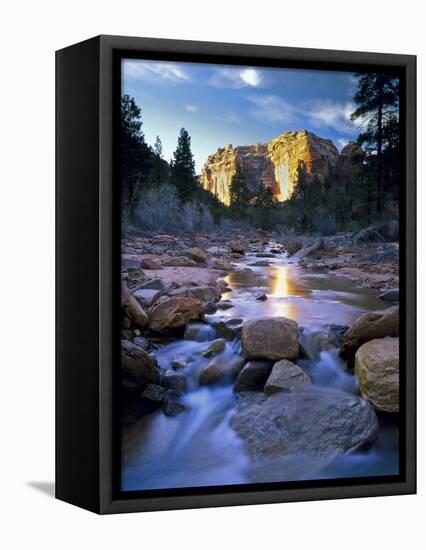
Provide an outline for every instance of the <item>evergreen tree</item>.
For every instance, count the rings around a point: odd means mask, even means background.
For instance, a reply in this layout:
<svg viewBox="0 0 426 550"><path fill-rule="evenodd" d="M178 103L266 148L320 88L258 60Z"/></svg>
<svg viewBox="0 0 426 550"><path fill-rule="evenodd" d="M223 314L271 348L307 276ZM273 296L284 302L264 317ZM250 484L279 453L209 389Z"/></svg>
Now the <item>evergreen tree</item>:
<svg viewBox="0 0 426 550"><path fill-rule="evenodd" d="M265 230L269 228L273 225L273 217L275 205L274 197L273 192L271 188L261 183L259 193L256 198L255 205L255 210L256 216L262 230Z"/></svg>
<svg viewBox="0 0 426 550"><path fill-rule="evenodd" d="M237 162L236 171L232 178L229 191L230 193L230 208L233 214L237 217L245 217L247 213L247 209L249 205L249 201L250 197L246 182L240 166Z"/></svg>
<svg viewBox="0 0 426 550"><path fill-rule="evenodd" d="M375 165L376 179L376 209L379 216L383 213L385 205L385 181L387 166L387 160L384 152L389 146L392 136L388 135L391 128L395 128L396 139L399 143L399 80L390 74L374 73L361 74L357 73L358 85L354 98L357 107L351 116L352 120L361 119L365 127L365 131L361 133L358 139L359 143L366 146L370 150L371 162Z"/></svg>
<svg viewBox="0 0 426 550"><path fill-rule="evenodd" d="M157 134L156 139L154 146L154 151L155 155L159 157L159 158L163 158L163 148L161 140L159 136Z"/></svg>
<svg viewBox="0 0 426 550"><path fill-rule="evenodd" d="M151 152L144 139L144 135L142 129L141 110L129 95L124 95L121 99L121 160L122 208L125 215L132 219L134 218L139 196L140 186L148 180L151 167Z"/></svg>
<svg viewBox="0 0 426 550"><path fill-rule="evenodd" d="M179 196L182 201L189 201L196 193L198 188L195 172L195 164L191 149L191 139L186 129L182 127L178 139L177 147L174 153L174 157L171 166L171 181L176 187Z"/></svg>

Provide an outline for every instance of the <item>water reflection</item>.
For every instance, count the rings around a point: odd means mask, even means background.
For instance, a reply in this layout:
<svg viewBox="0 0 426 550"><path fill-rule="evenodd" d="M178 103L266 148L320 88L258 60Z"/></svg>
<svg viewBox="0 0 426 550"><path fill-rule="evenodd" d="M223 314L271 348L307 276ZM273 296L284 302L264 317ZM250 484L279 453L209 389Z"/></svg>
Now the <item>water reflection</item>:
<svg viewBox="0 0 426 550"><path fill-rule="evenodd" d="M275 276L274 275L271 282L272 284L272 289L271 296L278 298L283 298L289 296L289 287L288 278L289 272L287 266L282 266L274 268Z"/></svg>

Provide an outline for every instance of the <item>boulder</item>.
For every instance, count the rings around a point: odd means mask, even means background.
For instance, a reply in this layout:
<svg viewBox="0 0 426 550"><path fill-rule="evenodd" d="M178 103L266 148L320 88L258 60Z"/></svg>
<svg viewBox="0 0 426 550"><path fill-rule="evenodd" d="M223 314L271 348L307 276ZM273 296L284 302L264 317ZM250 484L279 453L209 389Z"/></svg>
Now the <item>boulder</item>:
<svg viewBox="0 0 426 550"><path fill-rule="evenodd" d="M230 300L223 300L217 303L217 309L224 310L230 309L235 306L234 305Z"/></svg>
<svg viewBox="0 0 426 550"><path fill-rule="evenodd" d="M355 354L355 373L358 379L361 395L366 399L372 402L377 410L387 412L399 412L399 338L386 337L386 338L372 340L362 345Z"/></svg>
<svg viewBox="0 0 426 550"><path fill-rule="evenodd" d="M394 306L383 311L371 312L367 312L358 317L354 323L343 335L341 343L341 352L342 356L347 357L353 356L357 349L364 343L377 338L383 338L387 336L395 337L399 336L399 306Z"/></svg>
<svg viewBox="0 0 426 550"><path fill-rule="evenodd" d="M133 344L145 350L147 350L149 346L149 342L148 339L145 338L140 336L136 336L133 340Z"/></svg>
<svg viewBox="0 0 426 550"><path fill-rule="evenodd" d="M177 241L176 237L169 235L163 234L165 235L157 235L153 237L152 236L151 242L154 244L167 244L171 246L176 245Z"/></svg>
<svg viewBox="0 0 426 550"><path fill-rule="evenodd" d="M398 302L399 302L399 288L395 288L386 291L379 296L379 298L385 301Z"/></svg>
<svg viewBox="0 0 426 550"><path fill-rule="evenodd" d="M335 390L308 390L286 393L282 392L268 395L258 392L248 392L241 399L237 406L236 411L230 419L230 424L245 443L248 454L255 460L280 459L283 464L281 474L284 479L286 460L309 456L323 463L333 461L337 456L370 446L376 440L378 433L378 422L373 406L367 401L359 397Z"/></svg>
<svg viewBox="0 0 426 550"><path fill-rule="evenodd" d="M203 314L205 310L203 305L198 299L183 297L172 297L155 306L151 312L149 318L149 326L153 331L160 332L170 329L181 327L185 325L189 322L200 318Z"/></svg>
<svg viewBox="0 0 426 550"><path fill-rule="evenodd" d="M214 258L209 262L210 267L211 267L218 270L229 272L233 270L233 265L230 263L224 260L218 258Z"/></svg>
<svg viewBox="0 0 426 550"><path fill-rule="evenodd" d="M200 385L211 385L220 382L225 379L234 378L239 373L245 362L245 360L238 355L227 356L224 354L218 354L200 371L199 380Z"/></svg>
<svg viewBox="0 0 426 550"><path fill-rule="evenodd" d="M275 360L286 359L296 359L299 351L298 334L298 326L296 322L285 317L265 317L263 318L246 321L242 329L241 339L243 355L248 359L264 359Z"/></svg>
<svg viewBox="0 0 426 550"><path fill-rule="evenodd" d="M245 254L246 249L246 245L240 241L236 240L233 240L228 243L229 248L230 248L233 253L244 254Z"/></svg>
<svg viewBox="0 0 426 550"><path fill-rule="evenodd" d="M141 327L145 327L148 322L148 317L147 315L135 297L131 295L124 280L122 281L121 290L121 303L125 316L127 316L134 325Z"/></svg>
<svg viewBox="0 0 426 550"><path fill-rule="evenodd" d="M121 340L121 367L124 372L136 380L141 384L158 383L160 379L160 372L155 358L151 356L144 350L140 347L127 340Z"/></svg>
<svg viewBox="0 0 426 550"><path fill-rule="evenodd" d="M219 301L221 297L221 292L217 288L210 286L195 286L193 287L186 287L175 290L170 293L171 296L184 297L189 297L197 299L203 303L207 303L212 302L214 303Z"/></svg>
<svg viewBox="0 0 426 550"><path fill-rule="evenodd" d="M224 351L225 349L225 340L221 339L219 339L214 341L200 353L204 357L209 357L214 356Z"/></svg>
<svg viewBox="0 0 426 550"><path fill-rule="evenodd" d="M298 366L285 359L274 364L270 375L265 384L264 389L265 394L269 395L283 391L288 391L308 385L312 383L310 377Z"/></svg>
<svg viewBox="0 0 426 550"><path fill-rule="evenodd" d="M163 383L164 387L174 390L180 393L184 392L187 388L187 379L184 373L169 369L163 375Z"/></svg>
<svg viewBox="0 0 426 550"><path fill-rule="evenodd" d="M138 289L132 294L143 307L149 307L163 294L163 290L149 289Z"/></svg>
<svg viewBox="0 0 426 550"><path fill-rule="evenodd" d="M251 391L262 390L271 372L273 364L272 362L264 361L250 361L245 364L238 376L234 386L234 391L237 392Z"/></svg>
<svg viewBox="0 0 426 550"><path fill-rule="evenodd" d="M141 259L140 266L142 269L151 270L157 270L162 268L160 267L162 267L160 258L156 257L150 257L148 256Z"/></svg>
<svg viewBox="0 0 426 550"><path fill-rule="evenodd" d="M231 318L227 319L212 320L211 323L218 335L228 340L233 340L241 334L243 326L243 319L239 318Z"/></svg>
<svg viewBox="0 0 426 550"><path fill-rule="evenodd" d="M206 252L201 249L197 247L187 249L186 253L191 259L198 263L205 263L207 259L207 255Z"/></svg>
<svg viewBox="0 0 426 550"><path fill-rule="evenodd" d="M173 417L185 411L186 409L185 405L182 404L174 401L168 401L163 404L162 409L163 412L165 416L169 416Z"/></svg>

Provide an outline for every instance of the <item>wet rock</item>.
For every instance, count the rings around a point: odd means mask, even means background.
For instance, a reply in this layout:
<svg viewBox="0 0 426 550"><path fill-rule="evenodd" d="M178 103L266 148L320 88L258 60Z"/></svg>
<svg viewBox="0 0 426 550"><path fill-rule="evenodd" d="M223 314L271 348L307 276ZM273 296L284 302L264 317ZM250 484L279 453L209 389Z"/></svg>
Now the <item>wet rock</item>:
<svg viewBox="0 0 426 550"><path fill-rule="evenodd" d="M299 351L298 334L298 326L296 322L285 317L265 317L263 318L246 321L243 326L241 337L243 355L248 359L267 359L271 360L290 359L296 359Z"/></svg>
<svg viewBox="0 0 426 550"><path fill-rule="evenodd" d="M172 368L175 369L182 369L186 367L188 362L186 357L184 356L176 356L172 359L171 364Z"/></svg>
<svg viewBox="0 0 426 550"><path fill-rule="evenodd" d="M275 257L273 253L261 252L260 253L256 253L256 257L261 258L273 258Z"/></svg>
<svg viewBox="0 0 426 550"><path fill-rule="evenodd" d="M193 287L186 287L172 291L170 294L171 296L182 297L187 297L194 298L204 303L212 302L214 303L219 301L221 296L221 292L217 288L210 286L197 286Z"/></svg>
<svg viewBox="0 0 426 550"><path fill-rule="evenodd" d="M243 325L243 319L239 318L232 318L228 319L221 319L212 321L212 325L215 329L218 335L228 340L233 340L241 334Z"/></svg>
<svg viewBox="0 0 426 550"><path fill-rule="evenodd" d="M210 341L216 338L216 332L214 328L210 324L202 323L190 323L185 327L184 338L186 340L190 340L199 342L203 342Z"/></svg>
<svg viewBox="0 0 426 550"><path fill-rule="evenodd" d="M141 396L142 399L157 403L159 407L164 402L166 391L165 387L150 383L152 384L148 384L142 393Z"/></svg>
<svg viewBox="0 0 426 550"><path fill-rule="evenodd" d="M224 260L213 258L210 262L210 267L227 272L231 272L233 269L233 265L230 263Z"/></svg>
<svg viewBox="0 0 426 550"><path fill-rule="evenodd" d="M217 309L218 309L216 304L212 302L207 302L205 305L205 313L209 315L216 313Z"/></svg>
<svg viewBox="0 0 426 550"><path fill-rule="evenodd" d="M379 296L379 298L385 301L399 302L399 288L394 288L396 289L391 289L383 293Z"/></svg>
<svg viewBox="0 0 426 550"><path fill-rule="evenodd" d="M157 270L162 268L161 262L160 258L156 257L146 257L141 259L140 266L142 269L151 270Z"/></svg>
<svg viewBox="0 0 426 550"><path fill-rule="evenodd" d="M258 301L266 301L268 298L266 294L262 291L257 291L253 293L253 298Z"/></svg>
<svg viewBox="0 0 426 550"><path fill-rule="evenodd" d="M224 279L219 279L216 284L216 287L218 291L222 294L231 290L227 283Z"/></svg>
<svg viewBox="0 0 426 550"><path fill-rule="evenodd" d="M166 417L167 416L173 417L185 411L186 409L185 405L182 404L177 402L171 401L167 401L169 402L164 403L162 407L162 410Z"/></svg>
<svg viewBox="0 0 426 550"><path fill-rule="evenodd" d="M221 382L225 379L230 379L235 378L245 363L245 360L239 356L235 355L230 357L223 354L218 354L200 371L199 380L200 385L209 385Z"/></svg>
<svg viewBox="0 0 426 550"><path fill-rule="evenodd" d="M187 387L187 379L184 373L173 370L167 370L163 375L163 383L164 387L174 390L180 393L186 391Z"/></svg>
<svg viewBox="0 0 426 550"><path fill-rule="evenodd" d="M201 249L197 247L195 247L186 251L186 254L193 260L198 263L205 263L207 259L207 255L206 252Z"/></svg>
<svg viewBox="0 0 426 550"><path fill-rule="evenodd" d="M143 349L143 350L147 350L149 346L149 340L143 337L138 336L133 339L133 343L137 346Z"/></svg>
<svg viewBox="0 0 426 550"><path fill-rule="evenodd" d="M386 337L386 338L372 340L362 345L355 354L355 373L358 379L361 395L366 399L372 402L377 410L387 412L399 412L399 338Z"/></svg>
<svg viewBox="0 0 426 550"><path fill-rule="evenodd" d="M200 318L204 314L205 309L201 301L193 298L181 297L173 297L153 307L149 319L149 325L152 331L160 332L168 329L177 328L185 325L189 322Z"/></svg>
<svg viewBox="0 0 426 550"><path fill-rule="evenodd" d="M292 460L296 454L308 455L323 461L331 461L341 454L352 452L371 445L376 440L378 433L378 422L373 406L367 401L356 396L337 391L327 390L314 390L310 388L303 391L286 393L282 392L268 396L258 392L247 392L238 404L236 411L230 421L231 426L244 441L249 454L254 460L281 459L284 475L287 460Z"/></svg>
<svg viewBox="0 0 426 550"><path fill-rule="evenodd" d="M237 392L251 391L262 390L271 372L274 363L267 361L250 361L245 364L238 376L234 386L234 391Z"/></svg>
<svg viewBox="0 0 426 550"><path fill-rule="evenodd" d="M246 248L245 244L242 242L237 240L233 240L228 243L229 248L230 248L233 253L244 254L245 254Z"/></svg>
<svg viewBox="0 0 426 550"><path fill-rule="evenodd" d="M372 312L368 312L361 315L342 337L341 348L341 353L343 357L348 357L354 354L359 347L366 342L378 338L383 338L387 336L395 337L399 336L399 306L394 306L383 311Z"/></svg>
<svg viewBox="0 0 426 550"><path fill-rule="evenodd" d="M150 307L160 296L162 296L163 292L162 290L150 289L138 289L132 294L142 306L146 308Z"/></svg>
<svg viewBox="0 0 426 550"><path fill-rule="evenodd" d="M223 300L217 303L217 309L224 310L230 309L230 308L234 307L234 304L229 300Z"/></svg>
<svg viewBox="0 0 426 550"><path fill-rule="evenodd" d="M264 390L265 394L269 395L283 391L290 391L311 384L312 382L309 376L298 366L287 360L282 360L274 364L270 375L265 384Z"/></svg>
<svg viewBox="0 0 426 550"><path fill-rule="evenodd" d="M225 348L225 340L221 339L219 339L214 341L200 353L204 357L211 357L216 355L219 353L223 352Z"/></svg>
<svg viewBox="0 0 426 550"><path fill-rule="evenodd" d="M141 384L158 383L160 379L160 372L155 358L151 356L144 350L138 346L127 340L121 340L121 367L124 372L134 378Z"/></svg>

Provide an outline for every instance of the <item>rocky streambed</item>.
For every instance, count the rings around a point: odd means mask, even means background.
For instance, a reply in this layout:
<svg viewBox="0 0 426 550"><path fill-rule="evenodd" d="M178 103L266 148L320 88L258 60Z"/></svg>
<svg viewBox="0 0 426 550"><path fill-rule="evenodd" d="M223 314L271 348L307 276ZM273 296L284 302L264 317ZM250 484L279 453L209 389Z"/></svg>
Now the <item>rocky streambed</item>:
<svg viewBox="0 0 426 550"><path fill-rule="evenodd" d="M344 245L339 237L329 242L308 242L298 255L276 237L262 233L250 237L227 238L219 235L179 239L166 235L149 236L135 233L124 239L122 259L122 392L123 414L122 455L122 490L152 489L327 478L398 474L398 440L399 380L398 359L399 313L396 294L378 297L397 285L397 272L393 255L392 264L380 264L393 275L381 288L365 288L365 282L334 274L333 261L351 266L351 257L359 264L360 253L368 270L368 257L389 245L381 243ZM332 265L315 269L320 262Z"/></svg>

